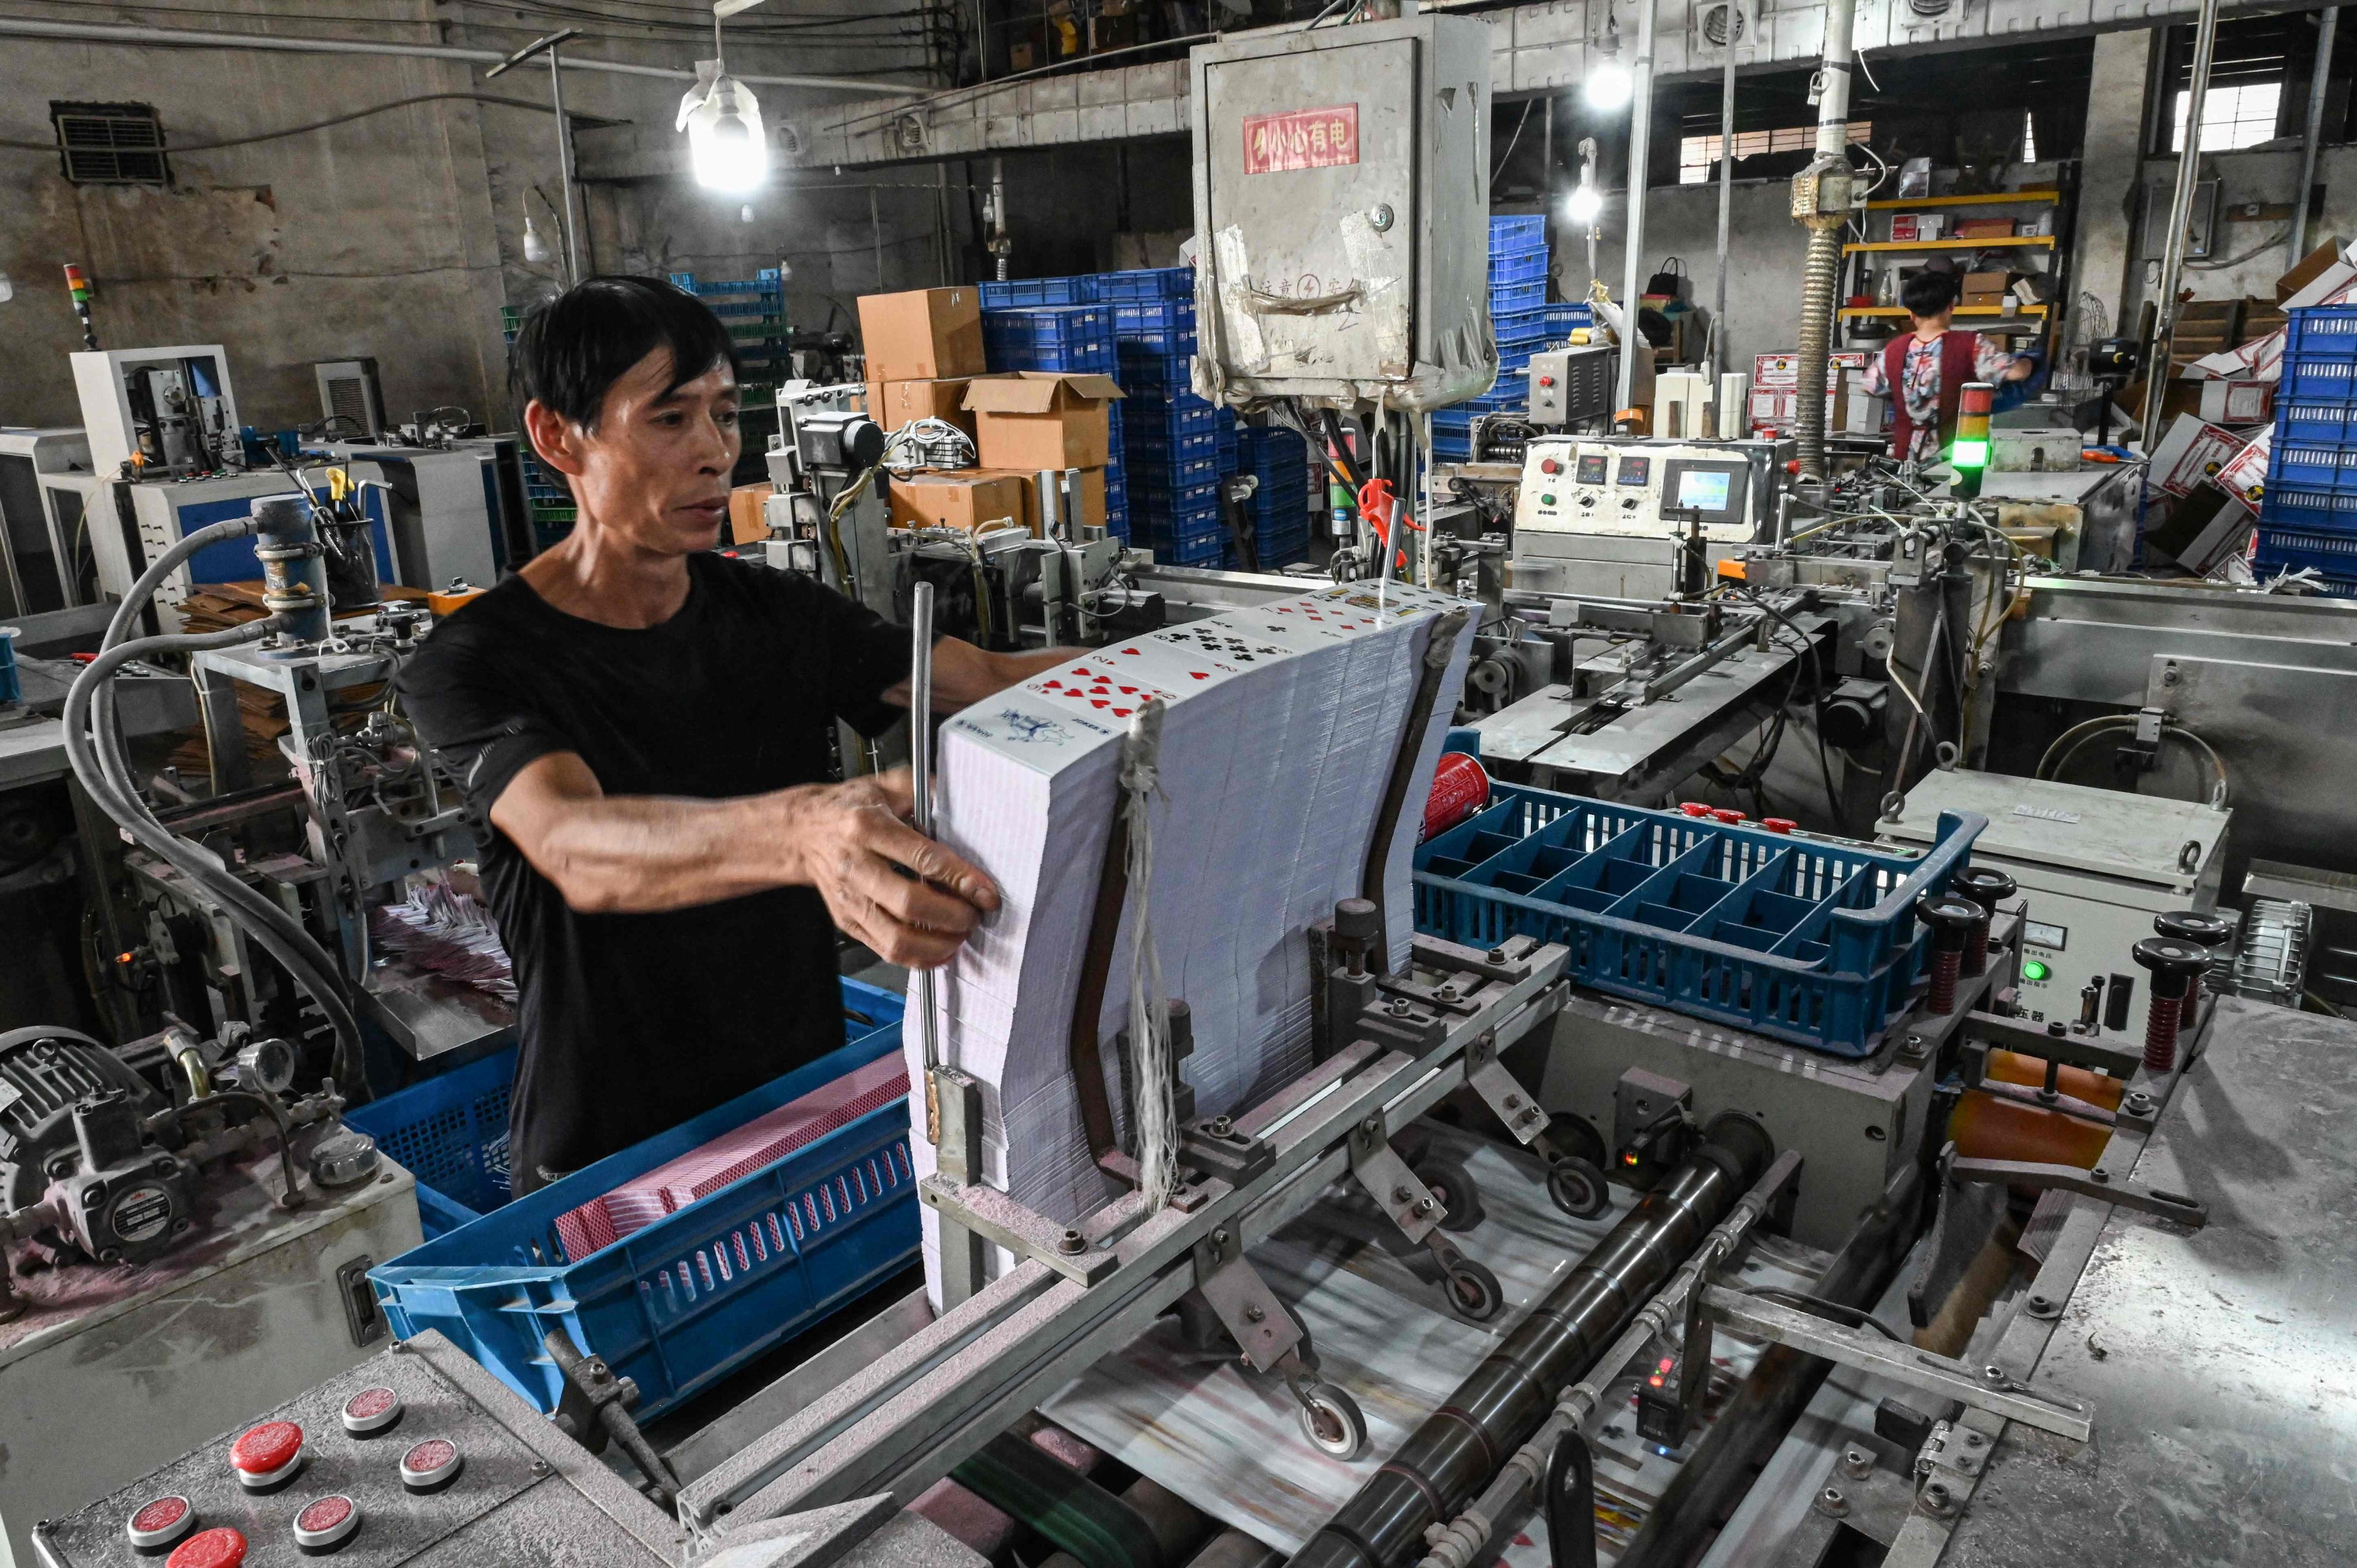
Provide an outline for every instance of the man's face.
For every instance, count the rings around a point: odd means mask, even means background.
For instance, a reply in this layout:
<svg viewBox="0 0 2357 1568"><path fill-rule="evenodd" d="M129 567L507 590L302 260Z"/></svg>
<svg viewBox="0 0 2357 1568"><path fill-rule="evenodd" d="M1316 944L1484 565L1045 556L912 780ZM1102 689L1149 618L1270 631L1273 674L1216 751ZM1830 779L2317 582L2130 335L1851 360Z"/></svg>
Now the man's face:
<svg viewBox="0 0 2357 1568"><path fill-rule="evenodd" d="M671 350L660 348L642 359L608 389L594 430L568 424L536 401L527 412L527 424L541 456L565 474L584 518L651 554L680 555L714 547L726 518L730 479L740 448L737 387L725 362L675 387Z"/></svg>

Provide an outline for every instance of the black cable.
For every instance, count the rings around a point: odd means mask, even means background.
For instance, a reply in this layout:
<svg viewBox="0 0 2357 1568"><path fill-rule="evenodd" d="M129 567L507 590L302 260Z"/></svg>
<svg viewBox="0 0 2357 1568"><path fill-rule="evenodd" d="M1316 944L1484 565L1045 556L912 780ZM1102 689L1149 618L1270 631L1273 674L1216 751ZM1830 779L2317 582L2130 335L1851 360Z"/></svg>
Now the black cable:
<svg viewBox="0 0 2357 1568"><path fill-rule="evenodd" d="M1871 1327L1895 1343L1908 1343L1900 1336L1871 1313L1831 1299L1781 1287L1753 1287L1742 1290L1743 1294L1801 1307L1856 1327Z"/></svg>
<svg viewBox="0 0 2357 1568"><path fill-rule="evenodd" d="M1810 660L1812 689L1808 700L1812 706L1811 726L1815 738L1817 755L1832 822L1836 831L1846 835L1850 832L1833 778L1820 716L1813 711L1830 692L1819 644L1788 616L1769 604L1746 583L1730 582L1734 591L1781 623L1799 639Z"/></svg>

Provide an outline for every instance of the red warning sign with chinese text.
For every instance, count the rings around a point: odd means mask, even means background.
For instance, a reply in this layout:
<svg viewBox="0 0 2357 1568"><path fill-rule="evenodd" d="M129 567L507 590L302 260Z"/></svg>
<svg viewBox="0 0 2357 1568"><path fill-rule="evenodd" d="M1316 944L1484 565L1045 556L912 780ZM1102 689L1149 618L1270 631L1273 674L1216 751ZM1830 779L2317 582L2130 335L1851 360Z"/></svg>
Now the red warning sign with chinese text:
<svg viewBox="0 0 2357 1568"><path fill-rule="evenodd" d="M1243 122L1246 175L1356 164L1359 160L1357 106L1351 104L1250 116Z"/></svg>

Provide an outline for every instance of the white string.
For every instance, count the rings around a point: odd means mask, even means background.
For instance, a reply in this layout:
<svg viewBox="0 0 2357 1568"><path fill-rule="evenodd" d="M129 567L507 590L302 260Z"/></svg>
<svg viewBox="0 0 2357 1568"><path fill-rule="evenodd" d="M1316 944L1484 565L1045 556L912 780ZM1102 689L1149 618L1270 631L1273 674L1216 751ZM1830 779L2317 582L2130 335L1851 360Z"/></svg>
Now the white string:
<svg viewBox="0 0 2357 1568"><path fill-rule="evenodd" d="M1159 793L1158 756L1166 703L1151 698L1135 715L1124 745L1120 783L1125 791L1128 840L1128 897L1133 910L1129 1007L1130 1034L1134 1043L1136 1147L1141 1186L1147 1213L1168 1205L1176 1187L1177 1128L1173 1098L1168 1002L1149 914L1149 893L1154 873L1150 802Z"/></svg>

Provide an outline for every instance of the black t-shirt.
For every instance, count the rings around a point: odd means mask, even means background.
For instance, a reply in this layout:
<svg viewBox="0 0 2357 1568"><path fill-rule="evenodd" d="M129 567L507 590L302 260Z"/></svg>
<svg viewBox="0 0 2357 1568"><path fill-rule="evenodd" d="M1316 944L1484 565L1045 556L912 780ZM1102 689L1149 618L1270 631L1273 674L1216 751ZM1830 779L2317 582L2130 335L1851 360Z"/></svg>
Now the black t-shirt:
<svg viewBox="0 0 2357 1568"><path fill-rule="evenodd" d="M840 1047L845 1039L831 919L814 889L791 886L660 913L581 913L487 820L491 807L518 771L544 754L578 753L608 796L738 797L826 779L831 722L839 717L872 736L898 715L878 698L909 672L908 634L813 579L712 554L690 556L690 592L677 615L651 629L619 629L563 613L513 576L436 628L399 677L399 690L419 733L463 779L468 808L483 840L482 882L519 984L521 1057L511 1111L511 1158L517 1193L626 1147Z"/></svg>

